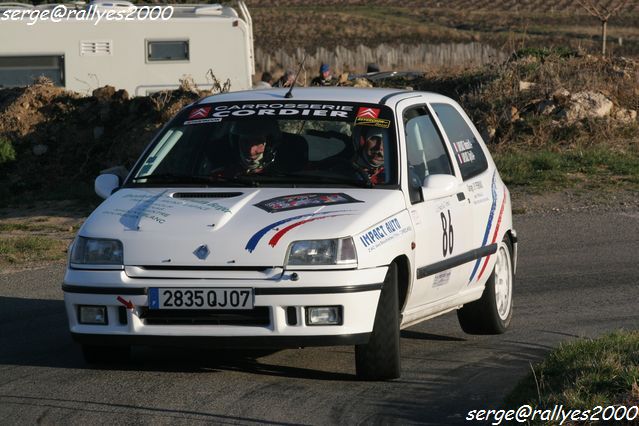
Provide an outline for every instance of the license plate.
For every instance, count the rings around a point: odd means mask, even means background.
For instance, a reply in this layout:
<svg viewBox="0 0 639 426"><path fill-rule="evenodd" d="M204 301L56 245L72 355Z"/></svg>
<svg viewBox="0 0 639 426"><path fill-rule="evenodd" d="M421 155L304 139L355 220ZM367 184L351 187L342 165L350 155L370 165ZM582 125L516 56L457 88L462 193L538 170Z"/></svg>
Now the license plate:
<svg viewBox="0 0 639 426"><path fill-rule="evenodd" d="M149 309L253 309L253 289L246 288L150 288L148 293L149 297Z"/></svg>

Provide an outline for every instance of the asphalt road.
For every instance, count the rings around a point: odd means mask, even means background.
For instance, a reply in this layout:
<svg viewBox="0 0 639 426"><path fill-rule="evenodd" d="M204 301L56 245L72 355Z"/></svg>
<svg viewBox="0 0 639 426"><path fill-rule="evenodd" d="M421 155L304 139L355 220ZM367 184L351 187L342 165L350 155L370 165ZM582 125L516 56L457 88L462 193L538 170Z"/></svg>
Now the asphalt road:
<svg viewBox="0 0 639 426"><path fill-rule="evenodd" d="M0 276L0 424L121 424L125 423L182 424L247 424L460 423L470 409L495 408L529 367L560 342L580 336L594 336L621 328L638 328L637 300L639 279L639 213L592 212L549 215L526 215L514 217L520 240L520 260L516 284L512 330L501 336L468 336L460 330L454 312L410 328L402 333L402 379L390 382L358 382L354 376L354 355L351 347L319 348L280 351L251 358L238 353L218 354L210 351L174 350L160 352L149 348L136 348L131 363L104 368L88 368L68 333L60 286L63 270L60 266Z"/></svg>

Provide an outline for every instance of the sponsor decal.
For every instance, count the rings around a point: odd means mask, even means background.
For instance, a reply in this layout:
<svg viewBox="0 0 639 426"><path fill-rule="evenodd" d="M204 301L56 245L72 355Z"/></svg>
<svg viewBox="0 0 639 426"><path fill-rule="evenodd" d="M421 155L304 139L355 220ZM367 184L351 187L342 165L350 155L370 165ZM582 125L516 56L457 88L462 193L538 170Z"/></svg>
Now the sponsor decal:
<svg viewBox="0 0 639 426"><path fill-rule="evenodd" d="M356 118L355 125L374 126L372 127L386 128L386 129L390 127L390 120L381 119L375 118L368 118L363 117L359 118Z"/></svg>
<svg viewBox="0 0 639 426"><path fill-rule="evenodd" d="M353 118L354 112L354 106L350 105L327 104L321 103L260 103L256 104L241 104L221 105L213 106L213 111L209 117L221 119L232 118L273 116L286 117L312 117L316 119L331 118L341 118L346 119Z"/></svg>
<svg viewBox="0 0 639 426"><path fill-rule="evenodd" d="M269 244L271 247L275 247L279 241L285 234L294 229L305 224L316 220L320 220L340 216L349 215L348 210L340 210L331 212L313 213L305 214L292 217L275 222L266 226L258 231L250 238L245 247L245 249L251 253L255 250L258 244L263 237L271 231L276 231L275 235L270 239ZM281 229L278 227L291 222L295 222Z"/></svg>
<svg viewBox="0 0 639 426"><path fill-rule="evenodd" d="M460 165L471 162L475 161L476 157L473 151L473 144L471 140L467 139L451 143L453 147Z"/></svg>
<svg viewBox="0 0 639 426"><path fill-rule="evenodd" d="M440 287L445 285L449 282L451 274L451 270L448 270L435 275L432 287L435 288Z"/></svg>
<svg viewBox="0 0 639 426"><path fill-rule="evenodd" d="M220 122L223 120L220 118L203 118L205 119L189 120L184 122L183 124L186 125L199 124L215 122Z"/></svg>
<svg viewBox="0 0 639 426"><path fill-rule="evenodd" d="M379 118L380 108L363 107L359 107L356 116L355 125L361 125L378 127L383 128L390 128L390 120L381 119Z"/></svg>
<svg viewBox="0 0 639 426"><path fill-rule="evenodd" d="M410 231L412 227L403 225L398 218L392 218L379 225L373 227L357 236L357 240L370 252L378 248L382 245L392 240L398 236Z"/></svg>
<svg viewBox="0 0 639 426"><path fill-rule="evenodd" d="M207 117L212 107L210 106L203 106L205 107L201 107L193 109L190 113L187 120L191 120L205 118Z"/></svg>
<svg viewBox="0 0 639 426"><path fill-rule="evenodd" d="M219 118L212 118L208 117L210 112L211 112L212 106L204 106L202 107L198 107L193 109L189 114L187 119L184 123L185 125L200 124L214 122L219 122L222 120Z"/></svg>
<svg viewBox="0 0 639 426"><path fill-rule="evenodd" d="M478 180L467 185L468 191L471 192L478 191L482 189L483 189L483 184L481 180Z"/></svg>
<svg viewBox="0 0 639 426"><path fill-rule="evenodd" d="M153 222L160 224L166 223L175 211L176 208L186 208L204 211L218 211L224 213L231 213L230 209L216 202L204 200L187 200L175 199L161 194L153 195L135 193L133 194L127 194L121 197L123 203L110 209L103 211L102 214L120 217L120 221L129 228L136 229L142 219L145 218Z"/></svg>
<svg viewBox="0 0 639 426"><path fill-rule="evenodd" d="M480 179L467 185L468 191L473 194L472 196L472 200L474 204L480 204L489 201L489 199L483 190L483 184Z"/></svg>
<svg viewBox="0 0 639 426"><path fill-rule="evenodd" d="M358 110L356 118L378 118L380 111L380 109L367 107L360 107Z"/></svg>
<svg viewBox="0 0 639 426"><path fill-rule="evenodd" d="M278 197L266 200L254 205L268 212L272 213L305 208L352 203L361 203L362 201L353 198L347 194L343 193L303 193Z"/></svg>

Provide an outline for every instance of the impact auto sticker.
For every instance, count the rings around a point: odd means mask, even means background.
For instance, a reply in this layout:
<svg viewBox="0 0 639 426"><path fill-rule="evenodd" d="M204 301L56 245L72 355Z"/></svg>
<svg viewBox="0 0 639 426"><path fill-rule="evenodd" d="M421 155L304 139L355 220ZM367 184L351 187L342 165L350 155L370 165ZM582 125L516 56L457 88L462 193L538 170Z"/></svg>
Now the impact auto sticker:
<svg viewBox="0 0 639 426"><path fill-rule="evenodd" d="M278 197L258 202L255 206L264 210L270 213L320 206L325 206L352 203L361 203L362 201L355 199L347 194L343 193L304 193Z"/></svg>
<svg viewBox="0 0 639 426"><path fill-rule="evenodd" d="M349 210L339 210L337 211L304 214L292 217L275 222L266 226L258 231L250 238L245 247L245 249L251 253L255 250L259 242L266 234L272 230L276 230L277 232L271 239L269 243L273 248L283 235L295 228L309 222L307 219L314 218L318 220L328 218L340 216L349 214ZM276 228L286 223L292 222L298 220L299 222L292 224L281 230Z"/></svg>
<svg viewBox="0 0 639 426"><path fill-rule="evenodd" d="M407 227L402 224L398 218L394 217L379 225L377 225L357 236L357 240L370 252L378 248L382 245L392 240L398 236L410 231L411 227Z"/></svg>
<svg viewBox="0 0 639 426"><path fill-rule="evenodd" d="M362 125L386 128L390 128L390 120L383 119L377 118L379 117L380 109L376 108L364 107L360 107L358 111L356 116L355 125Z"/></svg>
<svg viewBox="0 0 639 426"><path fill-rule="evenodd" d="M492 197L492 202L487 224L481 246L482 247L486 246L486 245L494 217L496 208L497 199L496 176L496 170L493 174L491 187ZM504 209L506 194L504 188L504 193L496 227L493 234L492 243L494 243L497 237ZM476 259L476 261L469 279L469 284L472 282L483 258ZM491 256L487 256L484 261L484 264L477 278L478 280L485 270L488 260Z"/></svg>

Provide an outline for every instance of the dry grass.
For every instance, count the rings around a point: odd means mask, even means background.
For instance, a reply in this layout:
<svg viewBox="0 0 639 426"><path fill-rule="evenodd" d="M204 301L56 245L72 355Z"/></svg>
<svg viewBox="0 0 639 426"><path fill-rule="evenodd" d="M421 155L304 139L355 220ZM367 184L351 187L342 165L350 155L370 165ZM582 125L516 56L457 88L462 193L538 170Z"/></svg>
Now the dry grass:
<svg viewBox="0 0 639 426"><path fill-rule="evenodd" d="M30 212L26 209L22 209L19 217L16 212L4 209L0 211L4 217L0 217L0 272L6 272L66 259L67 248L81 224L84 214L75 217L59 212L46 211L40 212Z"/></svg>

